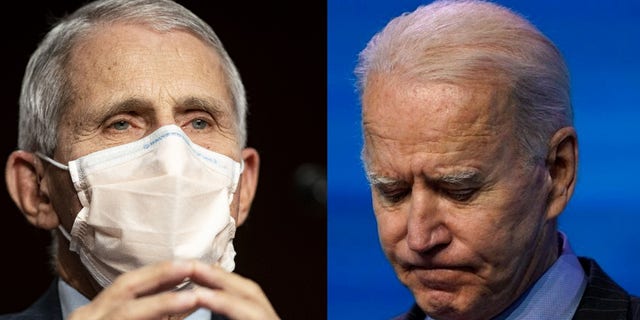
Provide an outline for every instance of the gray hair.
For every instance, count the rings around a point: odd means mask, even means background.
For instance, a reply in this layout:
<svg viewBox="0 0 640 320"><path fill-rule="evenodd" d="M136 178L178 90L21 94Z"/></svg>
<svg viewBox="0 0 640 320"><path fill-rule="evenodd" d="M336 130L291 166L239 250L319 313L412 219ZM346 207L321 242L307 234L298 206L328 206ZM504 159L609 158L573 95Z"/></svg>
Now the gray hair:
<svg viewBox="0 0 640 320"><path fill-rule="evenodd" d="M18 146L22 150L52 155L56 147L58 126L61 116L73 97L72 85L65 69L74 46L101 26L117 23L128 23L145 25L159 32L178 30L190 32L213 48L220 57L228 91L232 97L236 120L236 132L241 148L246 142L246 115L247 105L244 87L239 74L233 62L227 53L218 37L209 25L190 11L179 4L169 0L106 0L91 2L58 22L45 37L31 57L26 68L20 99L20 112Z"/></svg>
<svg viewBox="0 0 640 320"><path fill-rule="evenodd" d="M520 145L535 161L546 155L548 140L559 128L572 125L573 121L568 70L559 51L552 42L524 18L504 7L485 1L444 1L437 1L395 18L373 37L359 56L359 61L355 71L359 92L363 94L370 74L396 75L425 82L430 81L449 83L491 81L507 87L511 104L516 108L516 129Z"/></svg>

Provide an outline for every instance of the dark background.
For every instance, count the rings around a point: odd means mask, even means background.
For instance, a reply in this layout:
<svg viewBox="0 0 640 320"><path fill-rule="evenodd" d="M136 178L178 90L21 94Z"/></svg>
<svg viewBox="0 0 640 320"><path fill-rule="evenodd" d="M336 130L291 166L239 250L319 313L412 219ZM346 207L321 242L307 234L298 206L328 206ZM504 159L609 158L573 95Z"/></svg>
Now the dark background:
<svg viewBox="0 0 640 320"><path fill-rule="evenodd" d="M218 2L214 5L207 1L178 1L209 23L219 36L239 70L247 90L249 107L248 128L248 145L257 149L262 157L257 194L248 221L238 229L236 237L236 272L259 282L282 319L326 319L326 84L326 2L305 2L305 9L283 2ZM0 239L3 255L1 270L4 294L0 302L0 313L15 312L29 306L49 286L53 277L47 251L50 240L49 232L30 226L7 195L5 184L1 182L0 203L3 217ZM4 67L2 98L5 110L1 142L3 166L7 157L17 146L18 98L24 69L29 57L52 23L59 17L71 12L85 1L48 1L45 7L28 1L13 2L14 9L6 10L1 27L5 43L2 52Z"/></svg>

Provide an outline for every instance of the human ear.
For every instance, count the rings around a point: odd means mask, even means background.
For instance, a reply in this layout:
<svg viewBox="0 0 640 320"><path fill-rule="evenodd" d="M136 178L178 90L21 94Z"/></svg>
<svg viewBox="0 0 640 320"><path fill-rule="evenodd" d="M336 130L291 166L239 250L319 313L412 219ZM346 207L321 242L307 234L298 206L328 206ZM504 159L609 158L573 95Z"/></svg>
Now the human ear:
<svg viewBox="0 0 640 320"><path fill-rule="evenodd" d="M551 181L551 189L548 197L547 218L552 219L558 217L565 208L574 191L577 176L578 156L577 136L574 127L564 127L556 132L550 140L549 148L549 152L546 160L546 164Z"/></svg>
<svg viewBox="0 0 640 320"><path fill-rule="evenodd" d="M241 181L240 182L241 185L240 190L238 218L238 226L242 225L248 216L258 183L259 167L260 161L258 152L252 148L246 148L242 150L242 156L244 163L244 170L240 177Z"/></svg>
<svg viewBox="0 0 640 320"><path fill-rule="evenodd" d="M50 230L58 226L59 224L58 216L54 210L49 197L48 186L43 178L44 170L42 163L36 155L29 152L19 150L11 153L7 161L5 172L5 178L8 191L12 199L28 221L33 225L39 228Z"/></svg>

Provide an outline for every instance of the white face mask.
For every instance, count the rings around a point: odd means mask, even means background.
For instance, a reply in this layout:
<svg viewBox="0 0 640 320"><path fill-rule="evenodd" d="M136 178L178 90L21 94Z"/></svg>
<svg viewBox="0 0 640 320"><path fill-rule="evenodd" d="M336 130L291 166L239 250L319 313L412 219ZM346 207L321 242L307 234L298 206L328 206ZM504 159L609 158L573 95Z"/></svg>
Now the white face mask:
<svg viewBox="0 0 640 320"><path fill-rule="evenodd" d="M194 144L178 126L168 125L135 142L102 150L71 161L67 167L41 154L39 156L56 166L69 171L80 201L83 207L76 217L70 235L60 225L60 229L70 242L70 250L78 253L82 262L99 284L106 288L119 274L159 261L179 259L199 259L210 264L216 263L229 272L233 270L235 253L232 241L235 234L235 221L230 215L230 205L243 168L241 164L228 157Z"/></svg>

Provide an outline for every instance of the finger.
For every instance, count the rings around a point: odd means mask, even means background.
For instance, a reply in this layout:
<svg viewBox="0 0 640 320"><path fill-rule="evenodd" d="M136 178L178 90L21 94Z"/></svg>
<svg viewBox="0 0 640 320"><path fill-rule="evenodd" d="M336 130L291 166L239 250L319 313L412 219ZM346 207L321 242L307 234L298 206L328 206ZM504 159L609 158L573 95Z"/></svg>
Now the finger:
<svg viewBox="0 0 640 320"><path fill-rule="evenodd" d="M208 265L198 261L193 261L194 268L192 276L192 280L200 286L195 289L201 299L198 304L213 311L234 319L278 319L277 315L266 296L258 284L251 280L234 273L225 270L217 266Z"/></svg>
<svg viewBox="0 0 640 320"><path fill-rule="evenodd" d="M184 261L168 261L146 266L126 273L119 276L107 290L115 294L134 298L170 289L179 284L193 272L193 263Z"/></svg>
<svg viewBox="0 0 640 320"><path fill-rule="evenodd" d="M97 295L93 300L90 309L90 315L106 314L127 304L130 300L150 294L166 290L174 286L179 283L190 274L193 268L191 263L180 261L164 262L140 268L121 275L112 284Z"/></svg>
<svg viewBox="0 0 640 320"><path fill-rule="evenodd" d="M196 294L190 290L175 292L169 291L162 293L145 297L130 301L111 318L116 319L159 319L167 317L171 315L185 315L190 313L197 309L198 298Z"/></svg>
<svg viewBox="0 0 640 320"><path fill-rule="evenodd" d="M76 310L69 318L69 320L82 319L135 319L139 320L164 318L171 315L188 314L197 309L198 297L194 292L185 291L177 292L168 292L132 300L124 301L109 309L102 309L90 304Z"/></svg>
<svg viewBox="0 0 640 320"><path fill-rule="evenodd" d="M238 319L247 320L258 319L262 320L279 319L275 311L264 294L260 291L260 295L252 299L248 299L234 294L230 292L218 289L210 289L202 287L194 288L194 292L198 297L198 305L208 309L217 314L223 315L231 319Z"/></svg>
<svg viewBox="0 0 640 320"><path fill-rule="evenodd" d="M192 281L202 286L214 289L221 289L225 291L229 291L244 296L253 296L257 293L262 293L261 288L256 283L251 280L234 273L226 271L218 266L214 266L203 263L199 261L193 261L193 272L191 276Z"/></svg>

